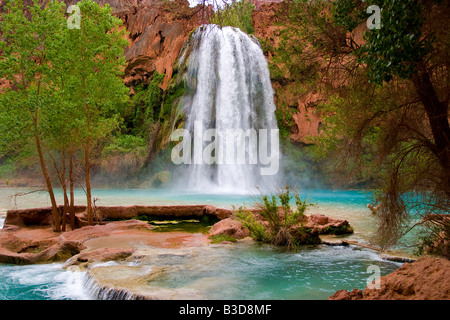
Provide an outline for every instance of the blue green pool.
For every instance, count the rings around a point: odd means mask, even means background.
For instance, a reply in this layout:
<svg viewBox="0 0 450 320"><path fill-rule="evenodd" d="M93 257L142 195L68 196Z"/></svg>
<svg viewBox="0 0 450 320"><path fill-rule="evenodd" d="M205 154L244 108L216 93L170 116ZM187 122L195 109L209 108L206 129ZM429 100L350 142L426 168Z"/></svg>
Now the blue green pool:
<svg viewBox="0 0 450 320"><path fill-rule="evenodd" d="M365 288L370 275L367 271L369 266L378 266L382 275L388 274L401 265L380 259L378 254L370 250L357 247L339 247L322 245L314 247L304 247L298 252L287 252L282 249L252 242L245 242L234 245L214 245L198 254L176 256L168 254L156 262L164 266L176 265L177 270L153 281L151 285L172 289L185 288L196 290L208 299L326 299L336 291L342 289ZM62 263L24 266L0 265L0 299L28 300L33 299L94 299L93 293L86 285L86 278L84 272L69 271L62 268ZM152 205L185 204L209 204L230 209L234 206L252 206L252 195L215 194L195 194L157 190L127 189L95 189L94 194L97 205L128 205L141 204ZM333 217L347 219L357 232L349 237L362 242L368 242L374 231L374 219L366 207L369 201L367 192L357 191L307 190L301 193L303 197L316 205L310 209L309 213L321 213ZM27 189L2 189L0 197L0 213L15 207L22 208L44 206L49 205L45 193L34 193L14 200L9 197L16 192L26 192ZM82 204L83 194L82 190L77 190L77 203Z"/></svg>

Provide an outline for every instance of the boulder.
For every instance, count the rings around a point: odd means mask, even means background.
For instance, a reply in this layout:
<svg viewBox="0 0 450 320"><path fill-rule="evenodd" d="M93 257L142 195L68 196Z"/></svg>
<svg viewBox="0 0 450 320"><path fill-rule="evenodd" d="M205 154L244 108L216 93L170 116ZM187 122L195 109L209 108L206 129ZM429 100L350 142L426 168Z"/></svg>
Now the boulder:
<svg viewBox="0 0 450 320"><path fill-rule="evenodd" d="M221 235L226 235L235 237L237 239L241 239L246 237L250 235L250 233L248 229L242 225L242 223L236 220L231 218L227 218L218 222L212 226L208 233L210 236Z"/></svg>
<svg viewBox="0 0 450 320"><path fill-rule="evenodd" d="M343 290L338 291L328 300L353 300L357 299L366 300L450 300L450 261L444 258L424 257L412 263L406 263L401 267L390 274L380 278L380 289L375 289L367 288L363 291L356 289L350 292Z"/></svg>
<svg viewBox="0 0 450 320"><path fill-rule="evenodd" d="M311 228L316 231L320 234L334 234L338 235L343 234L349 234L354 232L352 228L347 220L336 219L328 217L322 214L313 214L308 216L306 222L304 223L304 227Z"/></svg>

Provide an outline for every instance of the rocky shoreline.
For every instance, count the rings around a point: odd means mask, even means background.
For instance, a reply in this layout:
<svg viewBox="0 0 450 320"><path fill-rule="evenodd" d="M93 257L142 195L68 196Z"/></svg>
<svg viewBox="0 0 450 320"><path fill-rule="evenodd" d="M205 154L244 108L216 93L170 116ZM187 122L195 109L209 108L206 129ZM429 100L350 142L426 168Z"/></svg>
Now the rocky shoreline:
<svg viewBox="0 0 450 320"><path fill-rule="evenodd" d="M337 291L329 300L450 300L450 261L444 258L424 257L412 263L405 263L398 269L390 274L380 278L380 288L374 288L367 287L363 290L357 289L353 289L352 291L342 290Z"/></svg>
<svg viewBox="0 0 450 320"><path fill-rule="evenodd" d="M211 236L224 235L235 237L239 241L250 241L249 230L233 217L233 211L206 205L195 205L191 206L134 206L98 207L99 219L96 225L86 226L85 207L76 207L77 229L59 233L52 231L51 208L42 208L19 210L9 210L6 216L4 228L0 230L0 263L15 264L28 264L58 262L64 262L64 268L83 270L87 271L87 283L97 293L99 298L130 299L180 299L179 292L165 291L152 292L150 287L140 286L138 292L132 292L115 280L109 278L97 268L90 268L95 264L113 261L136 261L148 258L155 254L147 252L149 247L155 248L174 249L179 255L186 249L202 252L211 244ZM381 289L375 290L366 289L349 291L339 290L329 300L426 299L450 299L450 261L443 259L427 257L418 260L381 254L380 258L405 263L397 271L381 278ZM324 235L334 230L354 232L347 221L330 218L319 214L308 215L305 224L321 236L321 243L327 245L335 245L366 246L352 241ZM136 217L151 217L161 219L199 219L207 218L211 223L208 233L192 233L180 231L156 232L154 226ZM157 268L145 276L158 277ZM204 297L189 296L196 300ZM145 281L137 277L136 282ZM120 273L124 266L115 271ZM228 240L221 244L230 244ZM142 246L148 249L141 251Z"/></svg>

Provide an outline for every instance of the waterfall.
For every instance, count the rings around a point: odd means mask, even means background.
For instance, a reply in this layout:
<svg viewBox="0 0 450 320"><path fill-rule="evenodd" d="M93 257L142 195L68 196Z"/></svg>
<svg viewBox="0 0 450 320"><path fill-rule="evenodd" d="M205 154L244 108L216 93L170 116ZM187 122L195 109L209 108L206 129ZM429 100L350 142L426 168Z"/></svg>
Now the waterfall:
<svg viewBox="0 0 450 320"><path fill-rule="evenodd" d="M183 188L204 192L223 192L242 193L257 188L273 187L278 181L279 149L278 129L275 114L274 94L271 82L267 62L257 39L233 27L219 27L215 25L203 25L195 31L190 41L190 53L183 52L180 63L185 63L187 68L184 77L186 91L183 100L183 111L186 117L182 140L186 143L183 154L186 165L181 172Z"/></svg>
<svg viewBox="0 0 450 320"><path fill-rule="evenodd" d="M132 293L126 289L103 285L97 282L93 276L88 273L85 274L83 284L84 290L88 293L89 297L94 299L101 300L144 300L145 298L141 296Z"/></svg>

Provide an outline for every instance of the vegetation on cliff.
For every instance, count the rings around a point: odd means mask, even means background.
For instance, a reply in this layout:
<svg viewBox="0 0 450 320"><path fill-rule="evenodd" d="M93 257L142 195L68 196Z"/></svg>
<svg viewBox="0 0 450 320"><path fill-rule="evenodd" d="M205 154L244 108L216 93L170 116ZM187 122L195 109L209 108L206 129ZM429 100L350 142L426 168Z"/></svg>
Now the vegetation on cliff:
<svg viewBox="0 0 450 320"><path fill-rule="evenodd" d="M245 0L237 0L230 3L224 3L222 8L218 9L210 19L210 23L218 25L222 27L226 26L230 26L238 28L244 32L248 34L254 34L254 29L252 23L252 13L255 7L255 5L249 1Z"/></svg>

